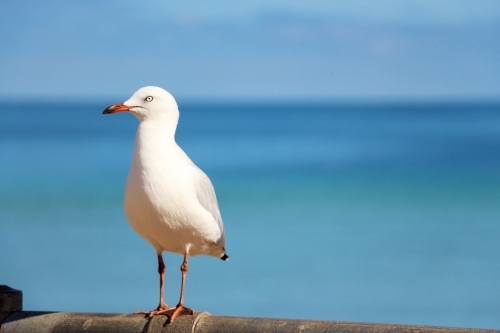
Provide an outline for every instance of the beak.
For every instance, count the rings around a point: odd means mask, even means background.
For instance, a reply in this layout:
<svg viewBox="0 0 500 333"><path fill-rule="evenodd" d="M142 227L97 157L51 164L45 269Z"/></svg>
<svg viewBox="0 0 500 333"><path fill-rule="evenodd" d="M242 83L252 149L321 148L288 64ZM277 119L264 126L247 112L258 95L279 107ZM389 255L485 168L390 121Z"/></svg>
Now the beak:
<svg viewBox="0 0 500 333"><path fill-rule="evenodd" d="M106 108L103 112L103 114L111 114L115 113L128 111L132 108L134 108L134 106L128 106L121 104L115 104Z"/></svg>

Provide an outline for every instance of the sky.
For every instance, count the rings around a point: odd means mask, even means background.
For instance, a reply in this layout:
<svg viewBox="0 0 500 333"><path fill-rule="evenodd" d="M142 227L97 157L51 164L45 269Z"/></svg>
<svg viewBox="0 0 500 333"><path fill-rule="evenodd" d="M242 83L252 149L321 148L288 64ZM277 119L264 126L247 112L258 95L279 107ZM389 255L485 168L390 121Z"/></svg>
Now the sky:
<svg viewBox="0 0 500 333"><path fill-rule="evenodd" d="M118 0L101 1L53 0L39 1L0 1L0 99L72 98L85 99L114 96L125 98L138 88L147 85L158 85L183 98L207 100L235 99L256 100L304 100L371 100L500 99L500 3L496 0L360 0L338 1L314 0L235 1L225 0L202 1Z"/></svg>

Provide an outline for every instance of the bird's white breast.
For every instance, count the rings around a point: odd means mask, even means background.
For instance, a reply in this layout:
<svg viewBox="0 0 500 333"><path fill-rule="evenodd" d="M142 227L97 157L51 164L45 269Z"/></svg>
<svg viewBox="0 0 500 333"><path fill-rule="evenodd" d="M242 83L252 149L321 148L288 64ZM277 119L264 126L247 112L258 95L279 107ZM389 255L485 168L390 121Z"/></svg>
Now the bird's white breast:
<svg viewBox="0 0 500 333"><path fill-rule="evenodd" d="M154 125L146 122L140 122L136 137L131 168L127 180L125 195L125 211L132 228L154 246L157 251L166 251L182 253L189 247L191 255L202 254L209 254L211 246L221 238L222 232L211 214L204 209L199 203L193 182L193 173L198 170L184 152L178 147L173 138Z"/></svg>

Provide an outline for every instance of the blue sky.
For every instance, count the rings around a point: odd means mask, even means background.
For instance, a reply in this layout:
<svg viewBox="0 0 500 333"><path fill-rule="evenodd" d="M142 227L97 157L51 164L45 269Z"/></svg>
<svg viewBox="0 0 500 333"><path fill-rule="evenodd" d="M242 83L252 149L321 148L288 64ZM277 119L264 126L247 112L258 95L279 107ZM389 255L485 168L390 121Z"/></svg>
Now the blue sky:
<svg viewBox="0 0 500 333"><path fill-rule="evenodd" d="M470 1L452 0L414 0L286 1L282 0L241 2L225 0L203 1L89 1L59 0L0 2L0 98L86 98L128 95L143 85L160 85L180 97L205 99L306 99L339 100L374 99L500 99L500 2L481 0Z"/></svg>

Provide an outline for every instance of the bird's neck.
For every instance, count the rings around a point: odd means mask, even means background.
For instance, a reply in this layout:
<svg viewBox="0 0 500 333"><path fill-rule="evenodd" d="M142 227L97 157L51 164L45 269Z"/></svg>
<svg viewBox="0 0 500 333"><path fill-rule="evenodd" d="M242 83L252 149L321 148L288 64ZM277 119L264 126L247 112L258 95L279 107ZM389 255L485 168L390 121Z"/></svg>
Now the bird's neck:
<svg viewBox="0 0 500 333"><path fill-rule="evenodd" d="M178 119L146 119L141 121L140 121L137 132L137 137L141 137L150 142L158 141L159 140L164 142L175 142L175 136L177 125Z"/></svg>
<svg viewBox="0 0 500 333"><path fill-rule="evenodd" d="M157 160L162 158L162 156L166 156L166 152L177 147L175 140L176 123L153 121L144 120L140 122L137 131L134 148L134 158L137 157L142 161L149 160Z"/></svg>

